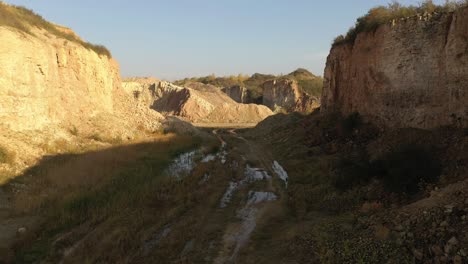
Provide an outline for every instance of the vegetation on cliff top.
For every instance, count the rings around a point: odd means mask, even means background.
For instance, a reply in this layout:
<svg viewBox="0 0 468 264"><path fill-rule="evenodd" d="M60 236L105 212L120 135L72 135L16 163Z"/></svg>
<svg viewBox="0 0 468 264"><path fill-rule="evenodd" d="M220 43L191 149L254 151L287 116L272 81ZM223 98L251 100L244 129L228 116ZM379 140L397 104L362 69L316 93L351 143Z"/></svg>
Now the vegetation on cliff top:
<svg viewBox="0 0 468 264"><path fill-rule="evenodd" d="M56 36L79 44L88 49L95 51L97 54L104 55L110 58L111 54L107 48L101 45L96 45L82 40L77 36L71 32L67 32L67 30L61 30L55 25L47 21L41 16L35 13L31 10L24 7L10 5L0 1L0 26L5 26L14 28L29 34L33 34L31 31L31 27L37 27L43 29Z"/></svg>
<svg viewBox="0 0 468 264"><path fill-rule="evenodd" d="M421 14L434 13L434 12L443 13L452 12L467 5L468 1L466 0L458 1L460 0L447 0L444 5L437 5L431 0L425 0L418 6L404 6L396 1L394 1L386 6L380 6L373 8L365 15L357 19L355 26L350 28L346 35L341 35L336 38L333 43L333 46L349 43L354 43L355 40L358 34L362 32L368 32L375 31L379 26L396 19L404 18L414 16Z"/></svg>

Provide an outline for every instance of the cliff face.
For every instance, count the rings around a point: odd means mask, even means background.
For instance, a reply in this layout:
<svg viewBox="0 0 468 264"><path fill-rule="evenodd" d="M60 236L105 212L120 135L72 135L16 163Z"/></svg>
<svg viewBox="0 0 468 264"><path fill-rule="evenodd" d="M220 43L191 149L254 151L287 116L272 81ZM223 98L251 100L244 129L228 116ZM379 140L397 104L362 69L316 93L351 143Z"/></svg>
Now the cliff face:
<svg viewBox="0 0 468 264"><path fill-rule="evenodd" d="M249 92L248 91L244 86L237 85L235 86L222 88L222 91L225 93L235 101L239 103L248 104L253 103L253 99L249 96Z"/></svg>
<svg viewBox="0 0 468 264"><path fill-rule="evenodd" d="M161 127L162 116L149 108L134 104L132 98L122 89L118 64L112 59L85 47L79 43L66 40L39 28L31 27L31 32L27 33L7 26L0 26L0 99L0 148L5 150L15 157L10 164L0 164L0 171L5 170L8 174L15 175L28 164L33 164L37 158L47 153L65 151L69 148L78 148L90 143L107 142L131 139L147 131L153 131Z"/></svg>
<svg viewBox="0 0 468 264"><path fill-rule="evenodd" d="M90 119L105 115L105 120L110 116L120 117L118 123L126 119L131 120L131 116L134 110L121 86L119 67L116 61L73 42L55 36L37 28L32 29L32 35L7 27L0 27L0 37L2 41L0 45L0 118L3 126L14 131L43 130L52 126L77 126L86 125ZM114 121L110 117L109 124Z"/></svg>
<svg viewBox="0 0 468 264"><path fill-rule="evenodd" d="M311 112L320 106L320 103L318 99L303 92L299 87L297 81L289 79L281 79L277 80L271 80L266 82L262 85L263 89L263 104L273 110L277 110L280 108L288 112Z"/></svg>
<svg viewBox="0 0 468 264"><path fill-rule="evenodd" d="M237 103L215 86L198 83L186 83L185 87L177 86L167 82L157 82L151 83L141 81L125 81L123 84L124 89L137 100L166 116L177 116L191 122L198 123L256 123L271 115L271 110L266 107L261 105Z"/></svg>
<svg viewBox="0 0 468 264"><path fill-rule="evenodd" d="M327 60L321 108L323 112L339 111L345 114L357 112L373 121L390 126L403 127L431 128L444 125L468 126L468 9L465 8L454 13L427 15L397 20L379 27L375 32L359 33L354 43L339 45L332 48Z"/></svg>
<svg viewBox="0 0 468 264"><path fill-rule="evenodd" d="M74 43L48 35L45 31L34 30L35 36L23 33L10 28L0 27L0 36L2 40L0 47L0 118L3 124L14 130L21 130L42 129L50 124L59 123L72 117L79 117L84 114L94 115L98 112L114 112L113 95L120 83L119 70L116 62Z"/></svg>

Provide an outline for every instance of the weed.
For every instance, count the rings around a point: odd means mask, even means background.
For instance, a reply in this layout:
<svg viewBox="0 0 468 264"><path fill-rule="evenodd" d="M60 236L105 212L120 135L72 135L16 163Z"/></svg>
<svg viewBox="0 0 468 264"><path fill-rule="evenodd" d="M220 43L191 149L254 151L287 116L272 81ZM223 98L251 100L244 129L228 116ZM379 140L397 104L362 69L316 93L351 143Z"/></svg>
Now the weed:
<svg viewBox="0 0 468 264"><path fill-rule="evenodd" d="M395 19L404 18L421 14L437 12L452 12L459 8L465 7L468 3L465 1L448 1L443 5L435 5L432 0L425 0L418 6L403 6L395 1L386 6L380 6L373 8L365 15L357 19L355 26L349 29L346 35L341 35L336 38L333 43L333 46L349 43L354 43L355 40L358 34L362 32L371 32L376 30L379 26Z"/></svg>
<svg viewBox="0 0 468 264"><path fill-rule="evenodd" d="M79 44L88 49L92 50L98 54L106 56L110 58L111 54L109 50L103 46L89 43L82 40L72 33L61 30L55 25L45 20L43 17L24 7L10 5L0 2L0 25L15 28L24 33L31 34L31 27L36 27L47 30L50 33L56 36Z"/></svg>

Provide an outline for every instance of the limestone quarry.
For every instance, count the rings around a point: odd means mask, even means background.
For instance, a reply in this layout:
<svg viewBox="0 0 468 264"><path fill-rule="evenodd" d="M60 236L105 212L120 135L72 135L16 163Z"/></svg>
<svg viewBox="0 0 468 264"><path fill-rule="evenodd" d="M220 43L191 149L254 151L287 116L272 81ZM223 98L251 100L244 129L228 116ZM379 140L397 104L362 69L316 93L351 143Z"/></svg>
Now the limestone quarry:
<svg viewBox="0 0 468 264"><path fill-rule="evenodd" d="M0 190L0 264L21 263L230 263L371 263L447 263L468 264L468 4L448 2L442 7L425 0L419 7L405 7L395 2L386 7L376 7L360 18L348 34L337 38L329 51L323 80L302 67L286 75L263 74L195 77L171 82L152 77L121 77L119 64L105 47L86 42L69 28L51 23L27 9L0 2ZM138 42L146 44L147 31ZM218 18L216 14L202 14L203 17ZM170 13L175 20L180 14Z"/></svg>

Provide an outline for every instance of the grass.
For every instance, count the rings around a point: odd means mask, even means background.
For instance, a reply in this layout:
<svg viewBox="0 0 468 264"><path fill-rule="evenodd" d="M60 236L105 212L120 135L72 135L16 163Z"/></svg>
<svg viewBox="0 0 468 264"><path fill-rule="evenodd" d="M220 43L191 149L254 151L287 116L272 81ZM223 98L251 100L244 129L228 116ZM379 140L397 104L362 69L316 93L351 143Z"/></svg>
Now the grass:
<svg viewBox="0 0 468 264"><path fill-rule="evenodd" d="M443 5L436 5L430 0L422 1L419 6L404 6L395 1L394 1L386 6L380 6L370 9L366 15L358 18L354 27L350 28L346 35L341 35L336 38L333 43L333 46L338 46L340 45L354 42L358 34L362 32L371 32L376 30L380 26L393 20L403 18L414 16L427 13L435 13L433 12L445 13L452 12L467 5L467 1L448 1Z"/></svg>
<svg viewBox="0 0 468 264"><path fill-rule="evenodd" d="M98 54L106 56L110 58L112 57L110 51L105 47L101 45L96 45L82 40L72 33L65 32L61 30L55 25L45 20L43 17L24 7L10 5L0 1L0 26L5 26L14 28L22 32L33 35L31 28L36 27L43 29L56 36L81 45L87 49L92 50Z"/></svg>
<svg viewBox="0 0 468 264"><path fill-rule="evenodd" d="M35 182L27 184L35 187L17 199L16 206L40 213L44 218L44 223L36 235L17 244L16 259L18 263L29 263L39 260L47 260L53 263L59 262L62 251L83 240L82 246L78 249L82 254L70 257L78 262L88 261L92 263L101 262L113 263L130 258L138 263L141 257L146 263L156 259L160 261L177 259L186 242L196 237L206 239L204 246L217 237L223 231L228 215L215 209L228 181L225 177L210 177L209 184L200 185L201 180L207 171L211 173L219 171L222 176L225 169L220 163L200 163L190 177L177 179L166 176L163 172L172 159L181 153L197 148L202 143L199 139L186 136L164 135L156 138L153 142L116 148L77 155L63 155L49 159L27 173L35 175ZM157 251L153 250L146 255L141 252L145 241L151 241L164 227L170 225L172 235L159 244ZM206 255L207 249L196 249L195 258L202 260ZM215 149L214 145L210 143L207 149ZM134 252L135 256L129 256L128 252ZM207 220L212 224L206 225Z"/></svg>

